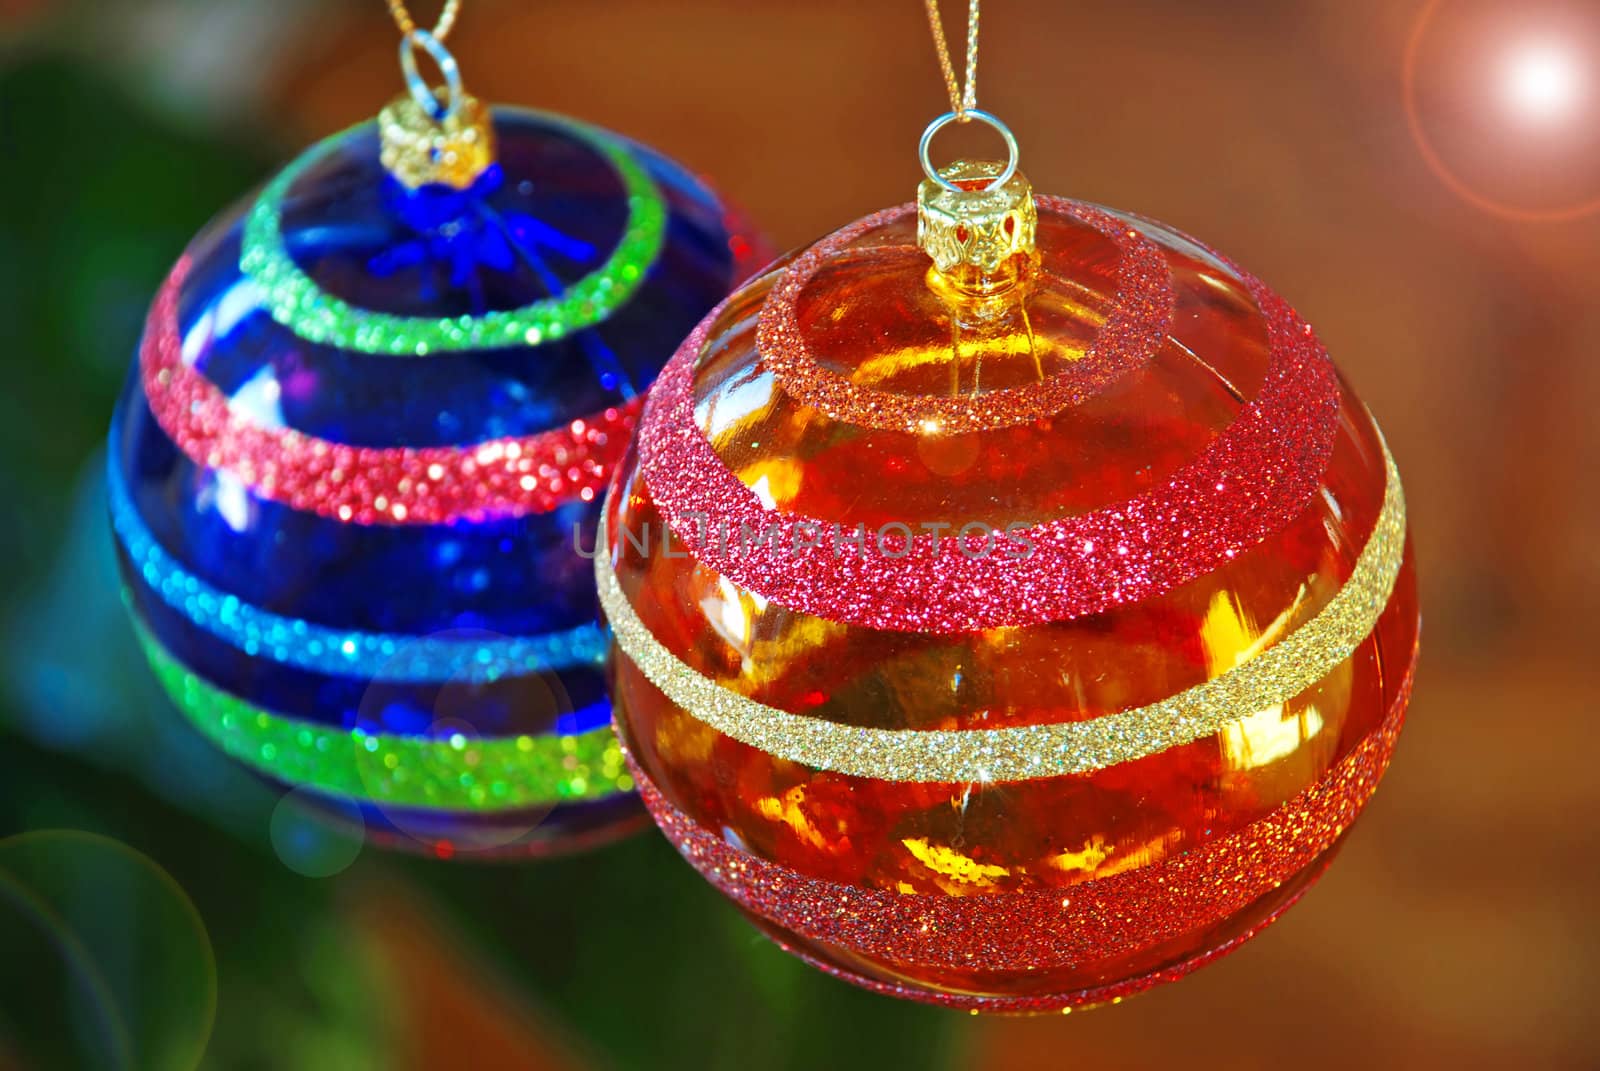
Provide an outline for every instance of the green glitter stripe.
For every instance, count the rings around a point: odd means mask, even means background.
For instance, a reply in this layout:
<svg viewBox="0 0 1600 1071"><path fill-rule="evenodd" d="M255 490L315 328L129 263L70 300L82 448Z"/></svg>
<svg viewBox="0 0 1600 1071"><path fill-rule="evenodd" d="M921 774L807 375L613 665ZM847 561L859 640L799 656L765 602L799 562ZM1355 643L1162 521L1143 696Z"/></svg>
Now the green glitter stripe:
<svg viewBox="0 0 1600 1071"><path fill-rule="evenodd" d="M337 729L275 715L221 690L188 670L135 618L136 631L155 676L183 714L204 735L231 756L281 782L355 800L409 808L479 812L503 811L604 797L634 788L609 725L577 735L523 736L476 740L458 736L439 739Z"/></svg>
<svg viewBox="0 0 1600 1071"><path fill-rule="evenodd" d="M407 317L358 308L324 291L300 269L284 245L280 222L281 205L295 179L352 131L326 138L282 170L263 190L245 222L240 267L263 290L265 304L276 321L308 341L366 353L403 356L519 345L536 345L603 321L633 294L662 249L668 212L661 189L624 147L598 129L571 120L540 114L609 160L623 182L630 215L619 243L604 264L557 296L547 297L515 309L445 318Z"/></svg>

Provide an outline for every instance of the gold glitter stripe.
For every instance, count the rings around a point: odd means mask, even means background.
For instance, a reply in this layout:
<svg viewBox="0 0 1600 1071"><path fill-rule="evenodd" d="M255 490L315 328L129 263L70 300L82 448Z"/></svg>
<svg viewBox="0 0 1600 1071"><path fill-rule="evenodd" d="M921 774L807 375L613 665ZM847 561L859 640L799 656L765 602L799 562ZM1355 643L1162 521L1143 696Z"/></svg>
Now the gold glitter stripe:
<svg viewBox="0 0 1600 1071"><path fill-rule="evenodd" d="M1278 643L1226 673L1162 701L1087 721L980 730L894 730L853 727L773 708L729 690L683 663L651 634L625 597L606 553L595 556L600 599L620 649L673 702L710 727L769 754L817 769L890 781L952 783L1006 781L1089 772L1151 755L1216 733L1229 724L1297 696L1349 657L1371 632L1388 601L1402 563L1406 526L1404 497L1395 463L1385 447L1386 498L1371 537L1361 553L1349 580L1315 617ZM603 517L598 546L608 546Z"/></svg>

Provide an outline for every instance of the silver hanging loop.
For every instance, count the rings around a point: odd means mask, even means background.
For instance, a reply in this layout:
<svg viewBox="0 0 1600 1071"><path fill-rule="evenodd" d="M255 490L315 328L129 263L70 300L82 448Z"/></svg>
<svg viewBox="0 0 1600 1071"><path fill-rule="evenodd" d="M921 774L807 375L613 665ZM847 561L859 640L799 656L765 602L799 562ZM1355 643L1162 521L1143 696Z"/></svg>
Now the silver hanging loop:
<svg viewBox="0 0 1600 1071"><path fill-rule="evenodd" d="M431 31L418 28L410 31L401 38L399 49L400 62L409 94L418 106L440 123L445 124L454 120L461 109L464 91L459 67L453 55ZM442 102L438 92L423 79L418 70L416 52L419 47L434 60L444 80Z"/></svg>
<svg viewBox="0 0 1600 1071"><path fill-rule="evenodd" d="M1002 170L984 189L994 190L1004 186L1016 173L1019 162L1019 149L1016 139L1009 127L992 113L978 109L966 109L963 115L953 111L940 116L931 122L925 130L919 144L919 158L926 177L945 189L957 193L964 192L961 188L952 183L935 168L930 158L929 152L932 140L938 132L951 122L964 122L975 119L991 127L1003 138L1008 153L1007 160Z"/></svg>

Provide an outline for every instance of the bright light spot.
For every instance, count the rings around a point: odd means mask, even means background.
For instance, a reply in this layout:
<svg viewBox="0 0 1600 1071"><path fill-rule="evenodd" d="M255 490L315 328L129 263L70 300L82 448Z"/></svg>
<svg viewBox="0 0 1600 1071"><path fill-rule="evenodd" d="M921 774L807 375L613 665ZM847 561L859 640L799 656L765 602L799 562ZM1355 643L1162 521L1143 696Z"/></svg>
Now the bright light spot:
<svg viewBox="0 0 1600 1071"><path fill-rule="evenodd" d="M1568 117L1574 110L1584 93L1584 73L1578 55L1554 41L1525 44L1508 57L1502 72L1502 91L1507 104L1521 119L1543 123L1553 122Z"/></svg>
<svg viewBox="0 0 1600 1071"><path fill-rule="evenodd" d="M280 428L286 426L281 406L282 390L271 365L265 365L235 391L228 401L230 409L254 425L272 428Z"/></svg>
<svg viewBox="0 0 1600 1071"><path fill-rule="evenodd" d="M1326 723L1316 706L1309 706L1298 714L1285 718L1282 704L1277 704L1253 715L1243 718L1224 727L1220 735L1224 761L1230 769L1241 770L1261 767L1293 754L1305 744L1315 738Z"/></svg>
<svg viewBox="0 0 1600 1071"><path fill-rule="evenodd" d="M201 505L211 505L234 532L244 532L250 525L253 513L251 497L244 484L237 475L225 470L217 470L214 483L201 494Z"/></svg>
<svg viewBox="0 0 1600 1071"><path fill-rule="evenodd" d="M777 503L770 486L769 474L763 474L750 486L750 490L758 499L766 510L776 509Z"/></svg>
<svg viewBox="0 0 1600 1071"><path fill-rule="evenodd" d="M749 642L752 622L743 602L739 589L727 578L719 578L719 594L703 600L701 606L707 612L713 626L723 637L735 645L744 646Z"/></svg>

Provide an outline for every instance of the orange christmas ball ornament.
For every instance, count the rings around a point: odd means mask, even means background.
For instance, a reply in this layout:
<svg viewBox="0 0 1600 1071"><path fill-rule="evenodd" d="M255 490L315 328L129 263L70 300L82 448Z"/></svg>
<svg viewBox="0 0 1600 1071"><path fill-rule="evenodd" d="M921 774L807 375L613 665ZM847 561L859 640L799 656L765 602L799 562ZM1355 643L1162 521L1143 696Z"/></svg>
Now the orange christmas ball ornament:
<svg viewBox="0 0 1600 1071"><path fill-rule="evenodd" d="M1399 475L1371 415L1342 380L1310 327L1266 285L1193 239L1142 218L1033 192L1010 164L960 163L933 173L912 204L871 215L782 261L708 315L660 377L606 505L598 587L615 638L612 686L617 726L647 806L683 855L775 941L820 968L879 992L969 1009L1033 1012L1106 1001L1175 978L1239 945L1287 909L1322 872L1385 772L1407 702L1419 626L1416 590Z"/></svg>

